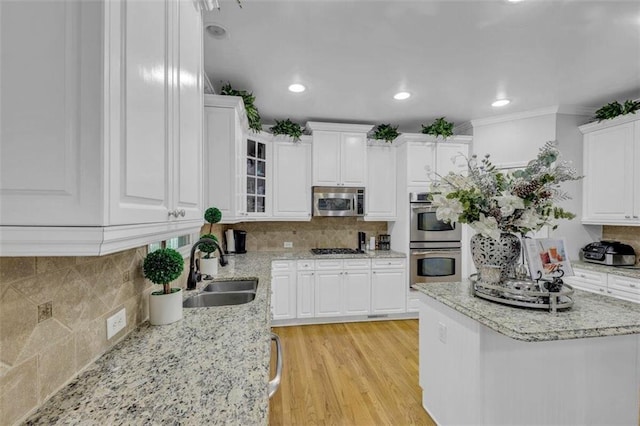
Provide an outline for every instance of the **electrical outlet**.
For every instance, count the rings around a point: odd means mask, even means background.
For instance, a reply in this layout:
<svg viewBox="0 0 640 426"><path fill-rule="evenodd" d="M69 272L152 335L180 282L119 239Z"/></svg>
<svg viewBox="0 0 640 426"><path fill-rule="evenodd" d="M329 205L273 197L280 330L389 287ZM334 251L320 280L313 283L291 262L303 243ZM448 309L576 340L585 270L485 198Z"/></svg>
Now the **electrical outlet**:
<svg viewBox="0 0 640 426"><path fill-rule="evenodd" d="M438 335L439 339L442 343L446 343L447 339L447 327L445 323L439 322L438 327Z"/></svg>
<svg viewBox="0 0 640 426"><path fill-rule="evenodd" d="M51 301L38 305L38 323L48 319L52 317L52 301Z"/></svg>
<svg viewBox="0 0 640 426"><path fill-rule="evenodd" d="M130 272L131 271L127 270L123 273L122 278L122 282L125 283L129 281L130 281Z"/></svg>
<svg viewBox="0 0 640 426"><path fill-rule="evenodd" d="M291 248L293 247L293 243L291 242L284 242L284 248Z"/></svg>
<svg viewBox="0 0 640 426"><path fill-rule="evenodd" d="M108 318L106 322L107 322L107 339L110 339L126 326L126 312L125 307L115 314Z"/></svg>

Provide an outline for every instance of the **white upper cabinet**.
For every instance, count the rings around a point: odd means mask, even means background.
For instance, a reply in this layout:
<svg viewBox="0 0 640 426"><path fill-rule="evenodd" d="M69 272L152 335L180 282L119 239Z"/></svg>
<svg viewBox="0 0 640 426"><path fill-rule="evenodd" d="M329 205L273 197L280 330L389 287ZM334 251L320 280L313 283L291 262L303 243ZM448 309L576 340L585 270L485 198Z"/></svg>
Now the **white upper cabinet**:
<svg viewBox="0 0 640 426"><path fill-rule="evenodd" d="M97 255L138 246L157 239L198 230L202 221L201 157L202 147L202 16L191 1L150 2L126 0L81 2L60 0L53 2L1 2L0 9L2 49L1 89L0 98L2 151L0 169L0 213L3 236L1 255Z"/></svg>
<svg viewBox="0 0 640 426"><path fill-rule="evenodd" d="M313 166L313 186L366 186L366 158L367 132L374 126L331 123L308 122L307 127L313 131L313 146L312 150Z"/></svg>
<svg viewBox="0 0 640 426"><path fill-rule="evenodd" d="M272 143L270 134L260 132L259 134L253 133L248 134L245 141L244 161L245 179L245 184L241 189L244 193L247 217L254 219L267 218L271 217L272 207L272 185L273 181L272 160Z"/></svg>
<svg viewBox="0 0 640 426"><path fill-rule="evenodd" d="M630 115L598 123L592 123L579 127L584 135L583 192L583 224L640 225L640 118Z"/></svg>
<svg viewBox="0 0 640 426"><path fill-rule="evenodd" d="M365 220L390 221L396 220L396 151L396 147L388 143L371 141L367 149L367 172L366 205Z"/></svg>
<svg viewBox="0 0 640 426"><path fill-rule="evenodd" d="M295 142L275 138L273 144L273 217L286 218L290 220L310 220L311 216L311 142L309 137L303 136L300 142Z"/></svg>
<svg viewBox="0 0 640 426"><path fill-rule="evenodd" d="M217 207L222 212L222 223L233 223L246 218L246 200L243 188L246 184L246 134L248 127L242 98L233 96L205 95L205 106L204 110L205 124L204 168L205 184L205 199L207 207Z"/></svg>
<svg viewBox="0 0 640 426"><path fill-rule="evenodd" d="M398 155L403 156L401 164L406 164L406 174L402 174L401 178L406 180L407 186L428 188L433 183L439 180L443 176L451 172L459 173L465 171L467 166L466 160L468 156L471 137L458 135L443 139L424 134L413 134L403 133L393 142L400 147Z"/></svg>

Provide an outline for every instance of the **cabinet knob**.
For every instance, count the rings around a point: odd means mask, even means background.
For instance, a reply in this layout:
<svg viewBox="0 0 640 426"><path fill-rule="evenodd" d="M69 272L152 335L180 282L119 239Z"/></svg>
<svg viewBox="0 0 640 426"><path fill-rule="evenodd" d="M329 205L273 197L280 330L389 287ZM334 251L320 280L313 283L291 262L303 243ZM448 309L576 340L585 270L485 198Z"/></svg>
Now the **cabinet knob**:
<svg viewBox="0 0 640 426"><path fill-rule="evenodd" d="M631 284L628 285L632 288L636 288L637 287L636 284L629 283Z"/></svg>
<svg viewBox="0 0 640 426"><path fill-rule="evenodd" d="M611 294L613 292L611 290L607 290L607 293Z"/></svg>
<svg viewBox="0 0 640 426"><path fill-rule="evenodd" d="M604 289L600 288L599 289L600 292L604 292Z"/></svg>
<svg viewBox="0 0 640 426"><path fill-rule="evenodd" d="M186 213L186 210L185 209L181 209L179 212L179 214L181 217L185 217Z"/></svg>
<svg viewBox="0 0 640 426"><path fill-rule="evenodd" d="M626 220L627 219L631 218L631 216L627 215L625 215Z"/></svg>
<svg viewBox="0 0 640 426"><path fill-rule="evenodd" d="M638 219L640 217L637 215L633 215L634 220L635 219Z"/></svg>
<svg viewBox="0 0 640 426"><path fill-rule="evenodd" d="M177 210L170 210L169 209L168 214L169 217L174 216L177 218L178 217L178 213Z"/></svg>

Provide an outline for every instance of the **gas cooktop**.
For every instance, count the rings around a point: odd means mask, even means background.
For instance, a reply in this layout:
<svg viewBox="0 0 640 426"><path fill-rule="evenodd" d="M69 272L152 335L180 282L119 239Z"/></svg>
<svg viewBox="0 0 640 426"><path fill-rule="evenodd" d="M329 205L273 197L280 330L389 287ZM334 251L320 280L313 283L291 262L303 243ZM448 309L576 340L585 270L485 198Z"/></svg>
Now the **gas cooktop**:
<svg viewBox="0 0 640 426"><path fill-rule="evenodd" d="M363 253L356 249L346 248L315 248L310 251L316 255L340 254L358 254Z"/></svg>

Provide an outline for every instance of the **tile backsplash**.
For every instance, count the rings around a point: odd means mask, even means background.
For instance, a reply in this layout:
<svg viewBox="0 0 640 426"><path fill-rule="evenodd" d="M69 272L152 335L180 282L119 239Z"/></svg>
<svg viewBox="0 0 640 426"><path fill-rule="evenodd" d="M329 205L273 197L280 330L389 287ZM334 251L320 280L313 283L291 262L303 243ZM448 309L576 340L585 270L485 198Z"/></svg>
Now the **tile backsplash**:
<svg viewBox="0 0 640 426"><path fill-rule="evenodd" d="M636 265L640 264L640 227L632 226L603 226L602 240L615 240L632 246L636 254Z"/></svg>
<svg viewBox="0 0 640 426"><path fill-rule="evenodd" d="M247 232L246 251L286 251L292 249L283 247L285 242L291 242L294 250L301 250L315 248L337 247L344 248L356 248L358 231L364 231L367 235L367 242L369 241L369 237L387 233L387 222L367 222L353 218L325 217L314 217L311 221L305 222L246 222L230 225L212 225L212 233L220 238L226 229L243 230ZM202 227L201 234L209 232L209 224Z"/></svg>
<svg viewBox="0 0 640 426"><path fill-rule="evenodd" d="M148 295L154 286L143 278L141 267L146 251L146 246L110 255L97 257L0 257L0 425L12 425L40 405L54 393L119 341L139 324L148 319ZM110 340L106 340L106 318L126 307L127 326ZM187 273L177 282L184 287Z"/></svg>

